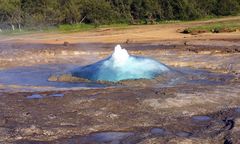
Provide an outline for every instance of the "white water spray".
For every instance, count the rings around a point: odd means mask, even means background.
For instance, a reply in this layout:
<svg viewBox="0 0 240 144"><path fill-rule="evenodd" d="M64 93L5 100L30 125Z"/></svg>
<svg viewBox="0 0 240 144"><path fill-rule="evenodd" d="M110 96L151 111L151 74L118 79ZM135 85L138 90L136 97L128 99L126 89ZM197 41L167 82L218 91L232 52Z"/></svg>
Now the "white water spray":
<svg viewBox="0 0 240 144"><path fill-rule="evenodd" d="M115 48L111 58L112 58L114 62L114 66L117 66L115 67L123 65L128 60L129 56L129 55L126 49L121 49L123 48L119 45L118 44Z"/></svg>

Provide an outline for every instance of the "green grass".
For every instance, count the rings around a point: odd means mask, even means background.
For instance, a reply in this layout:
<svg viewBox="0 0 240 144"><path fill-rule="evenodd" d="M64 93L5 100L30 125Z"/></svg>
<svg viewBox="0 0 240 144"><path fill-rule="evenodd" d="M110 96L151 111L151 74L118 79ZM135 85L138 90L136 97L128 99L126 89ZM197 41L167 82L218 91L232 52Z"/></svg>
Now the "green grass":
<svg viewBox="0 0 240 144"><path fill-rule="evenodd" d="M57 30L57 28L55 27L43 27L41 28L22 28L20 31L19 29L15 29L14 31L10 29L4 30L3 29L1 33L0 31L0 35L11 35L9 36L14 35L20 35L29 34L36 33L49 32L53 32Z"/></svg>
<svg viewBox="0 0 240 144"><path fill-rule="evenodd" d="M240 20L234 20L236 21L222 22L218 22L204 25L191 27L184 30L183 33L193 33L210 32L216 33L223 32L233 32L237 30L238 29L240 29Z"/></svg>
<svg viewBox="0 0 240 144"><path fill-rule="evenodd" d="M156 24L175 24L187 22L188 21L178 20L163 20L165 21L160 21Z"/></svg>
<svg viewBox="0 0 240 144"><path fill-rule="evenodd" d="M105 25L101 25L97 28L110 28L123 29L128 28L130 25L126 23L121 23L119 24L115 24Z"/></svg>
<svg viewBox="0 0 240 144"><path fill-rule="evenodd" d="M94 30L102 28L112 28L121 29L128 28L129 25L127 24L115 24L105 25L101 25L85 24L75 24L71 25L59 25L57 28L58 31L63 32L76 32L85 31Z"/></svg>
<svg viewBox="0 0 240 144"><path fill-rule="evenodd" d="M15 29L17 30L12 31L14 30L2 30L4 31L0 32L0 35L11 35L9 36L14 35L21 35L33 33L33 31L26 30L24 29L20 31L21 30Z"/></svg>
<svg viewBox="0 0 240 144"><path fill-rule="evenodd" d="M2 30L4 31L0 32L0 35L21 35L34 33L51 32L69 33L75 32L88 31L93 30L97 30L103 28L123 29L129 28L129 25L127 24L118 24L102 25L84 24L74 24L70 25L64 24L66 25L60 25L55 27L51 26L53 27L34 28L23 28L21 31L17 29L14 31L10 30L12 29L6 30Z"/></svg>
<svg viewBox="0 0 240 144"><path fill-rule="evenodd" d="M84 31L91 30L96 28L96 26L88 24L75 24L71 25L63 24L65 25L60 25L57 27L57 31L58 30L61 32L71 32Z"/></svg>

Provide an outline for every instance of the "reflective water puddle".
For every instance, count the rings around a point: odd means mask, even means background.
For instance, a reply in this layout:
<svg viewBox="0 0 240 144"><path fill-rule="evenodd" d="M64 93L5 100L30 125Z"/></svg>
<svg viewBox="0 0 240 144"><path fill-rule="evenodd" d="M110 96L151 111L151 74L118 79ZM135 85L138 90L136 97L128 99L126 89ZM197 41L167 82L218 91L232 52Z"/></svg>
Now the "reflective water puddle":
<svg viewBox="0 0 240 144"><path fill-rule="evenodd" d="M212 120L212 118L208 116L194 116L193 115L192 120L198 122L204 121L208 121Z"/></svg>
<svg viewBox="0 0 240 144"><path fill-rule="evenodd" d="M57 94L48 95L51 97L64 97L64 94L59 93Z"/></svg>
<svg viewBox="0 0 240 144"><path fill-rule="evenodd" d="M176 135L180 137L189 137L193 134L189 132L180 131L182 132L177 132Z"/></svg>
<svg viewBox="0 0 240 144"><path fill-rule="evenodd" d="M165 131L165 129L159 128L153 128L150 130L151 134L156 135L164 135Z"/></svg>
<svg viewBox="0 0 240 144"><path fill-rule="evenodd" d="M28 99L40 99L50 97L64 97L64 94L59 93L55 93L57 94L45 95L44 96L39 94L35 94L25 97Z"/></svg>
<svg viewBox="0 0 240 144"><path fill-rule="evenodd" d="M30 96L27 96L27 99L42 99L43 97L43 96L38 94L34 94Z"/></svg>
<svg viewBox="0 0 240 144"><path fill-rule="evenodd" d="M61 141L61 143L70 144L101 144L105 143L114 144L120 144L122 143L120 142L129 137L134 136L134 133L130 132L100 132L96 133L93 133L86 136L80 137L75 137L65 140Z"/></svg>

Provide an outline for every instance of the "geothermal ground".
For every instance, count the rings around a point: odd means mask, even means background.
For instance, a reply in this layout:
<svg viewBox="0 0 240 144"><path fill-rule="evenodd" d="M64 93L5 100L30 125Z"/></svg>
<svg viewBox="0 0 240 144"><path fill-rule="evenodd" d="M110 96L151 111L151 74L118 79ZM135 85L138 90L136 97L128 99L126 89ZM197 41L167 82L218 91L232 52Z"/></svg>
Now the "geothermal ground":
<svg viewBox="0 0 240 144"><path fill-rule="evenodd" d="M193 35L178 33L183 29L190 26L212 23L216 21L228 21L240 19L240 16L207 21L143 26L131 26L125 29L105 28L86 32L72 33L42 33L7 36L0 36L0 143L28 144L37 143L43 144L47 143L74 144L144 144L185 143L235 144L240 143L240 32L222 33L215 34L211 33ZM97 62L111 54L116 44L121 44L130 54L135 55L149 57L168 65L171 69L172 73L160 76L151 80L128 80L115 83L82 81L82 79L73 78L66 73L77 67Z"/></svg>

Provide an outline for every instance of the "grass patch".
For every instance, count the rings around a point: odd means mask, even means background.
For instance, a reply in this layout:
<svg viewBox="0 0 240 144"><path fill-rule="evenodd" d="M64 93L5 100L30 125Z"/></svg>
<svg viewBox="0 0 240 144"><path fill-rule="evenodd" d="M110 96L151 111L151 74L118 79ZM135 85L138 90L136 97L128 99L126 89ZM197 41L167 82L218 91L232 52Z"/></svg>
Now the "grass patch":
<svg viewBox="0 0 240 144"><path fill-rule="evenodd" d="M16 35L21 35L34 33L34 31L23 29L22 30L16 29L17 30L12 31L14 30L2 30L0 33L0 35L4 35L8 36L9 34L9 36Z"/></svg>
<svg viewBox="0 0 240 144"><path fill-rule="evenodd" d="M14 30L14 31L11 29L5 29L0 32L0 35L10 35L8 36L17 35L22 35L36 33L50 32L54 32L58 29L57 28L53 26L47 27L48 26L44 27L22 27L22 29L21 30L17 29Z"/></svg>
<svg viewBox="0 0 240 144"><path fill-rule="evenodd" d="M33 28L24 28L20 31L19 29L14 30L8 29L0 31L0 35L21 35L34 33L55 32L70 33L75 32L88 31L93 30L97 30L103 28L123 29L129 28L129 24L118 24L102 25L84 24L73 24L71 25L67 24L63 24L65 25L53 26L49 27Z"/></svg>
<svg viewBox="0 0 240 144"><path fill-rule="evenodd" d="M163 20L165 21L160 21L156 24L177 24L186 22L188 21L178 20Z"/></svg>
<svg viewBox="0 0 240 144"><path fill-rule="evenodd" d="M57 31L58 30L62 32L71 32L84 31L91 30L96 28L96 26L88 24L75 24L71 25L65 24L64 25L60 25L57 27Z"/></svg>
<svg viewBox="0 0 240 144"><path fill-rule="evenodd" d="M129 27L129 24L125 23L119 23L121 24L115 24L105 25L101 25L97 28L125 28Z"/></svg>
<svg viewBox="0 0 240 144"><path fill-rule="evenodd" d="M240 20L235 20L237 21L221 22L213 23L204 25L191 27L184 30L182 33L191 34L203 33L208 32L216 33L229 32L234 32L238 30L240 30Z"/></svg>
<svg viewBox="0 0 240 144"><path fill-rule="evenodd" d="M103 28L112 28L121 29L128 28L129 25L127 24L115 24L105 25L101 25L85 24L75 24L71 25L59 25L57 29L57 31L64 32L77 32L86 31L98 29Z"/></svg>

